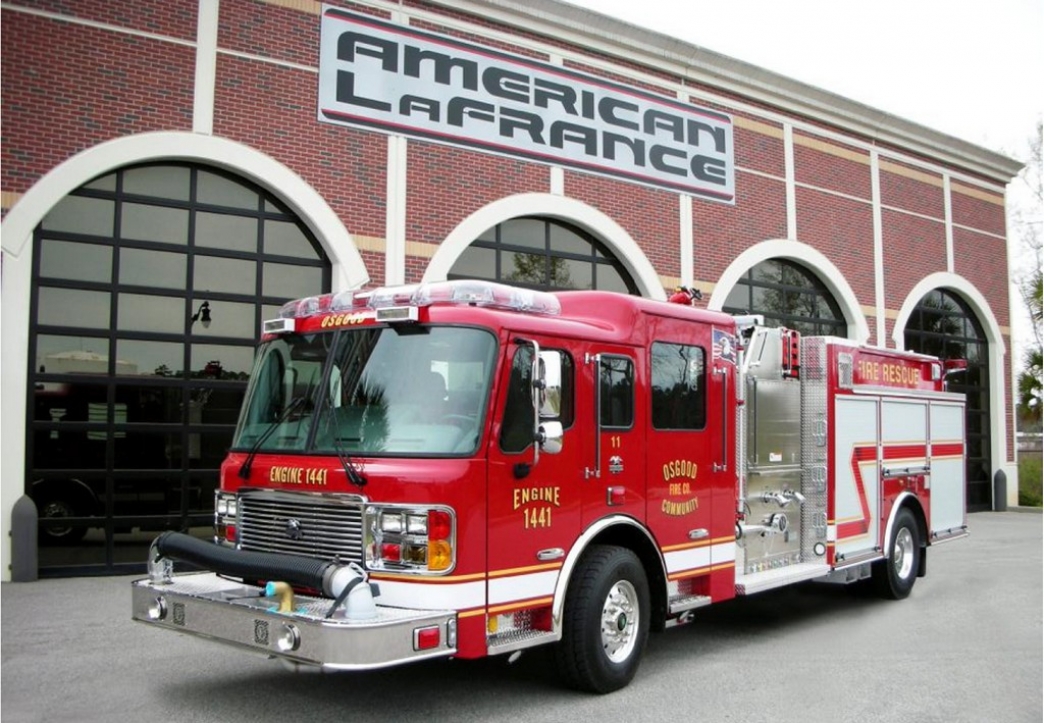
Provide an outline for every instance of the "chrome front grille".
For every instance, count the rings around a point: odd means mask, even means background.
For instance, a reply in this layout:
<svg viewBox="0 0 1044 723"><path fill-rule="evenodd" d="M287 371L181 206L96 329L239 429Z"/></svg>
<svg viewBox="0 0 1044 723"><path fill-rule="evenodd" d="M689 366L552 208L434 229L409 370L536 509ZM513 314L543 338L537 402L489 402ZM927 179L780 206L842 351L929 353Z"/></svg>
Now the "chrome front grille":
<svg viewBox="0 0 1044 723"><path fill-rule="evenodd" d="M295 554L323 559L361 562L363 557L363 499L353 496L337 497L304 493L288 493L265 490L240 491L238 498L238 536L240 549L247 550Z"/></svg>

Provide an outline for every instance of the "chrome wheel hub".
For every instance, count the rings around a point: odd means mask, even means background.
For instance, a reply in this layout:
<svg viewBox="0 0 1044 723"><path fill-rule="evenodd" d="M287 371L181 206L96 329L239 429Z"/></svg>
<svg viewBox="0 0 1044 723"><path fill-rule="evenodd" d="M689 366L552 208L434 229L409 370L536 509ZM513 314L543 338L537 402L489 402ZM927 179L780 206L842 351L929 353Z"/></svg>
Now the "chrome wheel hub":
<svg viewBox="0 0 1044 723"><path fill-rule="evenodd" d="M610 661L618 663L627 659L634 649L638 634L638 595L633 585L624 579L614 584L607 595L603 608L601 619L601 635L602 647Z"/></svg>

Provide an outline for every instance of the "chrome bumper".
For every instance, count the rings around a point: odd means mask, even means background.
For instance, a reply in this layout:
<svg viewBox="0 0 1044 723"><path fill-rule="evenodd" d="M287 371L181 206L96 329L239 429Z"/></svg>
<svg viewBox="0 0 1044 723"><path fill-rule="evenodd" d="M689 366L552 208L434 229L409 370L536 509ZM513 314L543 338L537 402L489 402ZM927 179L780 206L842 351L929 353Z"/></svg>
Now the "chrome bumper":
<svg viewBox="0 0 1044 723"><path fill-rule="evenodd" d="M326 670L360 670L381 668L419 660L449 656L456 653L456 612L419 610L377 606L377 618L363 621L347 620L342 608L329 619L324 618L333 601L327 599L297 595L291 613L278 613L273 599L262 597L264 589L222 578L212 573L176 575L171 583L155 583L146 578L132 583L132 618L152 626L194 635L304 665L318 666ZM417 630L435 628L439 630L438 647L419 650ZM291 648L287 641L297 640L296 647Z"/></svg>

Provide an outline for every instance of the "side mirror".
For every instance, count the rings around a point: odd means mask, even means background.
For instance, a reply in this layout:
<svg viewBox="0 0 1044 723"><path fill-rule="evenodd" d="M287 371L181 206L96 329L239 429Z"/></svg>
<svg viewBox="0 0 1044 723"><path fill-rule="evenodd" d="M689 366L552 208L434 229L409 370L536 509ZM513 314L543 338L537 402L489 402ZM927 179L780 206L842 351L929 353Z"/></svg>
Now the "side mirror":
<svg viewBox="0 0 1044 723"><path fill-rule="evenodd" d="M557 454L562 450L563 444L564 430L561 422L556 422L548 421L541 424L538 429L537 439L537 443L542 451L548 454Z"/></svg>

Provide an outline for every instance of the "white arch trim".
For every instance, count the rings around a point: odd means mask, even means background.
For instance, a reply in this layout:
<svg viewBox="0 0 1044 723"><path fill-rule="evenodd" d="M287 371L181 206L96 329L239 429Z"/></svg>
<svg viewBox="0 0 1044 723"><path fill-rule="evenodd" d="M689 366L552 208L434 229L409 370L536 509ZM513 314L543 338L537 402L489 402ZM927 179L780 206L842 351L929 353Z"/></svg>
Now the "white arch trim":
<svg viewBox="0 0 1044 723"><path fill-rule="evenodd" d="M333 290L357 288L370 281L365 266L350 235L339 218L320 195L294 171L267 155L250 147L221 137L183 132L152 132L118 138L90 148L65 161L41 178L12 208L3 222L3 253L19 256L30 239L32 231L51 208L72 191L99 175L136 163L164 161L187 161L204 163L227 170L246 178L276 195L288 205L315 234L333 265Z"/></svg>
<svg viewBox="0 0 1044 723"><path fill-rule="evenodd" d="M1008 480L1006 505L1016 505L1018 499L1017 468L1007 463L1007 445L1008 435L1006 390L1005 377L1009 370L1005 363L1006 349L1001 330L985 297L964 277L950 272L937 272L926 277L911 290L904 302L895 321L892 337L897 349L905 349L905 328L916 306L926 294L936 289L944 289L955 293L968 303L982 325L988 341L989 388L991 428L1000 432L990 434L991 481L998 470L1005 470ZM998 500L994 500L994 510L998 507Z"/></svg>
<svg viewBox="0 0 1044 723"><path fill-rule="evenodd" d="M499 223L522 216L538 216L556 218L580 227L593 234L613 251L620 262L631 275L643 296L665 301L666 295L659 277L652 265L631 236L615 221L600 211L580 201L553 194L541 193L527 193L506 197L493 202L474 212L460 223L443 241L432 258L423 276L424 282L445 280L457 259L478 236Z"/></svg>
<svg viewBox="0 0 1044 723"><path fill-rule="evenodd" d="M9 211L0 226L3 257L3 281L0 292L0 341L3 351L4 374L0 378L0 392L4 400L2 415L4 435L0 436L0 579L10 580L11 544L9 534L13 505L24 493L26 396L33 231L51 209L69 193L98 176L131 164L162 161L183 161L205 163L245 177L279 197L313 231L332 263L334 291L364 286L370 279L352 238L334 211L308 183L286 166L253 148L223 138L185 132L152 132L118 138L84 150L55 167L32 186Z"/></svg>
<svg viewBox="0 0 1044 723"><path fill-rule="evenodd" d="M869 327L855 293L834 264L823 254L810 246L794 240L774 239L759 243L740 254L727 268L719 280L708 304L708 309L721 310L729 293L742 276L751 268L761 262L775 258L784 258L798 262L814 271L837 301L848 327L848 338L864 344L869 338Z"/></svg>
<svg viewBox="0 0 1044 723"><path fill-rule="evenodd" d="M969 281L957 274L946 272L937 272L926 277L913 288L906 298L895 321L892 332L892 339L897 349L905 349L905 328L916 306L925 295L936 289L943 289L953 291L964 299L976 313L983 327L992 349L996 344L1002 355L1007 351L1000 328L985 298Z"/></svg>

